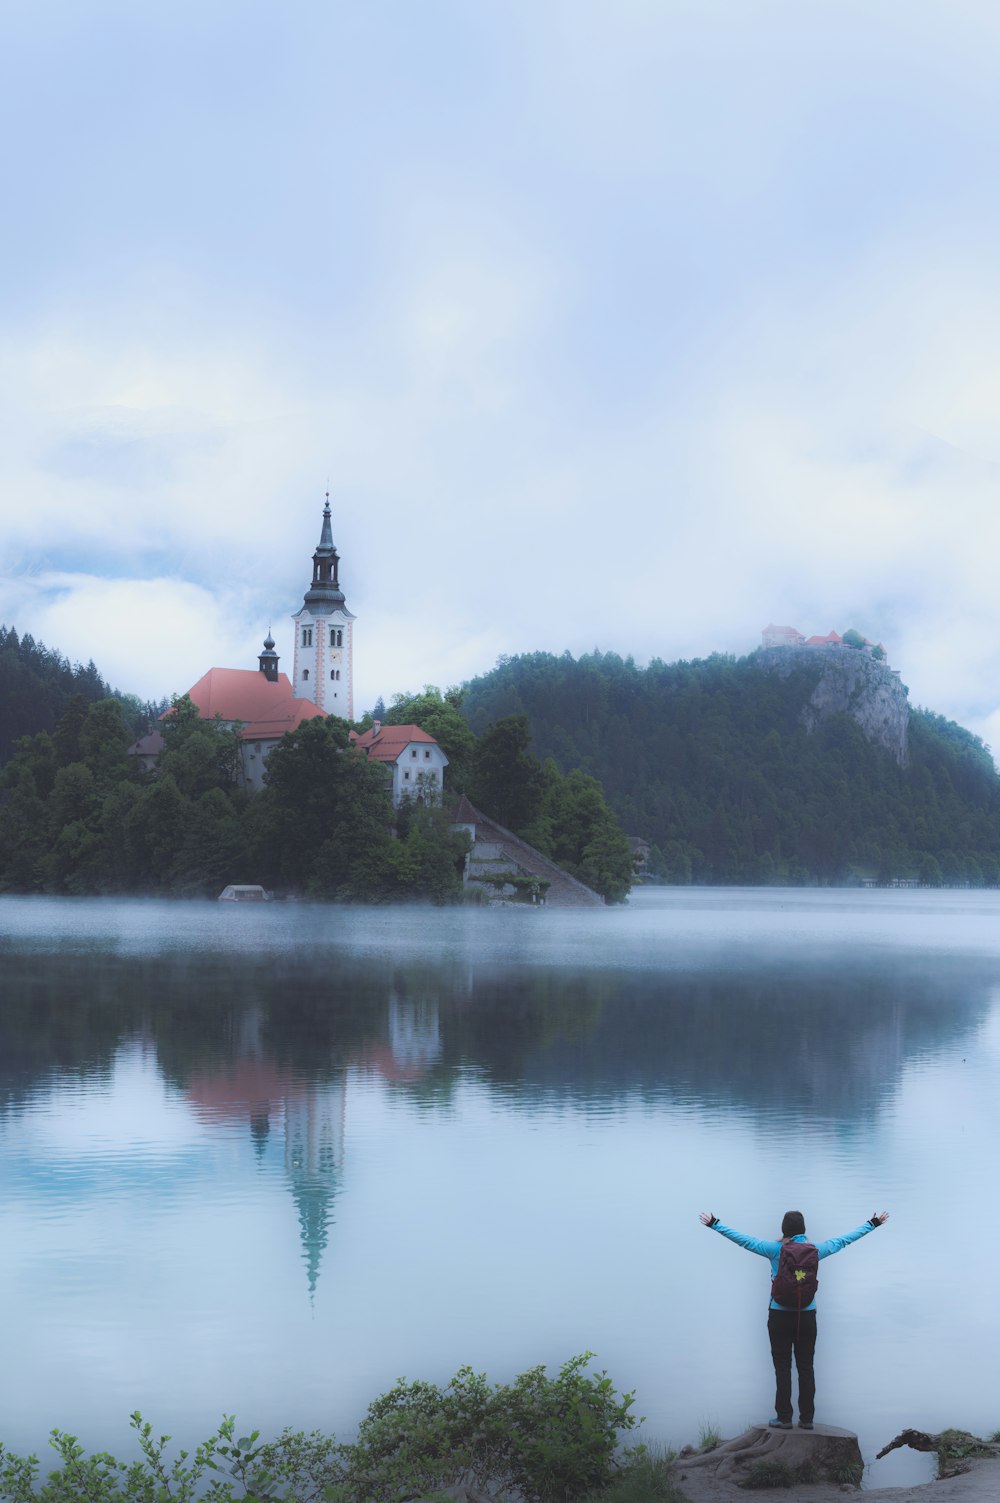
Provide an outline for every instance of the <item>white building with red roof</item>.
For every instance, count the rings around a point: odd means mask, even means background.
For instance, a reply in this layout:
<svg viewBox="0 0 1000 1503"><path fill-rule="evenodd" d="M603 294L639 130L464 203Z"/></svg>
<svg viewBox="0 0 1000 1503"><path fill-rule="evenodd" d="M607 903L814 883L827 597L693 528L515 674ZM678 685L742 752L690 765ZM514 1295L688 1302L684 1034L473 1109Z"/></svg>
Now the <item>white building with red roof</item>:
<svg viewBox="0 0 1000 1503"><path fill-rule="evenodd" d="M203 720L218 720L229 729L238 726L241 743L244 780L247 786L260 790L267 757L286 732L294 731L306 721L325 713L309 700L294 697L291 684L286 674L277 671L277 658L266 641L259 671L212 668L187 692Z"/></svg>
<svg viewBox="0 0 1000 1503"><path fill-rule="evenodd" d="M441 798L444 768L448 765L448 758L434 739L417 725L385 725L377 721L364 733L351 733L351 744L368 755L369 760L383 763L391 786L393 804L397 807L406 797L418 802L437 804Z"/></svg>

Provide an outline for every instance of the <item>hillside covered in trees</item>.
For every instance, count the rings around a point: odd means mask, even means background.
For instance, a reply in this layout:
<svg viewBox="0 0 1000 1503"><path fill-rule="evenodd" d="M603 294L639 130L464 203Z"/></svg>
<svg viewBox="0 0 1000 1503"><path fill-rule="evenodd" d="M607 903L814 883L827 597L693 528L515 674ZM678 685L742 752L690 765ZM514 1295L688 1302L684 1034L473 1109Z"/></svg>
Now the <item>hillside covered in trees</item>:
<svg viewBox="0 0 1000 1503"><path fill-rule="evenodd" d="M93 662L72 664L58 652L51 650L27 633L20 637L15 629L0 625L0 765L9 759L15 743L20 737L41 731L52 732L71 698L80 695L86 704L110 697L120 699L128 728L139 735L152 711L166 707L143 705L135 696L116 694L104 680Z"/></svg>
<svg viewBox="0 0 1000 1503"><path fill-rule="evenodd" d="M510 715L526 715L536 756L596 777L625 830L652 842L652 868L674 882L841 882L856 877L912 876L928 883L1000 882L1000 780L984 743L957 725L923 709L909 712L909 766L900 767L845 714L834 714L810 732L803 714L822 669L807 656L785 678L764 670L760 654L667 664L655 659L645 669L610 653L573 657L536 653L501 660L493 671L465 685L460 709L474 733Z"/></svg>

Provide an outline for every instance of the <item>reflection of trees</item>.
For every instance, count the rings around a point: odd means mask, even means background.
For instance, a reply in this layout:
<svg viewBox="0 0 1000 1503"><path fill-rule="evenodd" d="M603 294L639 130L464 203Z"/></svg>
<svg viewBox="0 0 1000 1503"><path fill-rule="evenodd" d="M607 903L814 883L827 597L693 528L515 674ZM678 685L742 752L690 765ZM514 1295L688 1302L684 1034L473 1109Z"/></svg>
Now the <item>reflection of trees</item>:
<svg viewBox="0 0 1000 1503"><path fill-rule="evenodd" d="M754 1107L814 1112L845 1121L875 1109L908 1058L973 1029L985 1015L995 974L989 964L926 957L817 966L789 963L777 970L606 971L476 964L467 957L405 963L383 956L240 956L199 953L140 956L54 951L43 955L6 954L0 1026L0 1102L13 1109L44 1079L106 1073L120 1044L137 1036L152 1044L165 1079L194 1098L215 1089L244 1102L248 1130L261 1151L267 1139L270 1103L305 1085L340 1084L348 1067L371 1071L430 1110L448 1099L459 1081L470 1076L528 1105L541 1090L580 1100L669 1095ZM254 1060L272 1082L253 1084L246 1072Z"/></svg>
<svg viewBox="0 0 1000 1503"><path fill-rule="evenodd" d="M630 1092L777 1112L790 1111L847 1122L872 1114L895 1086L908 1060L935 1050L979 1027L989 1010L996 971L990 964L923 958L878 964L841 962L836 969L784 964L780 970L639 974L620 978L613 1007L603 1009L597 1027L582 1041L559 1040L546 1049L533 1051L525 1063L523 1088L612 1101Z"/></svg>
<svg viewBox="0 0 1000 1503"><path fill-rule="evenodd" d="M2 954L3 980L0 1013L0 1110L15 1110L38 1084L53 1077L96 1078L109 1073L114 1054L123 1041L136 1033L135 1003L116 983L112 967L99 963L86 964L78 955L58 952L40 957L9 951Z"/></svg>

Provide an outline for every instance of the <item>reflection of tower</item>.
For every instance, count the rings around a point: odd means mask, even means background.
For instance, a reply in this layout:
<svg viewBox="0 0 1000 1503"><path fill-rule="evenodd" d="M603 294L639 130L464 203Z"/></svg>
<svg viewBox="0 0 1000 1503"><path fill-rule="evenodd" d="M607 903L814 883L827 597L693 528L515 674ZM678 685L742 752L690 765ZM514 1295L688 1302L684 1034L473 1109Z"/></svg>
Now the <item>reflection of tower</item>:
<svg viewBox="0 0 1000 1503"><path fill-rule="evenodd" d="M324 1082L306 1083L292 1066L279 1064L270 1056L263 1032L265 1016L261 1007L251 1005L240 1010L227 1031L231 1061L192 1075L187 1095L200 1119L209 1123L246 1123L261 1172L274 1167L275 1137L284 1123L284 1175L297 1209L303 1258L307 1266L309 1294L315 1290L343 1162L345 1119L345 1092L343 1075Z"/></svg>
<svg viewBox="0 0 1000 1503"><path fill-rule="evenodd" d="M285 1169L298 1212L303 1255L307 1268L310 1295L315 1292L322 1253L326 1247L333 1200L336 1193L338 1175L342 1166L345 1116L345 1087L342 1081L303 1087L285 1099Z"/></svg>
<svg viewBox="0 0 1000 1503"><path fill-rule="evenodd" d="M441 1052L439 1009L437 999L400 998L393 989L389 999L388 1014L389 1043L394 1064L404 1073L422 1073L437 1060Z"/></svg>

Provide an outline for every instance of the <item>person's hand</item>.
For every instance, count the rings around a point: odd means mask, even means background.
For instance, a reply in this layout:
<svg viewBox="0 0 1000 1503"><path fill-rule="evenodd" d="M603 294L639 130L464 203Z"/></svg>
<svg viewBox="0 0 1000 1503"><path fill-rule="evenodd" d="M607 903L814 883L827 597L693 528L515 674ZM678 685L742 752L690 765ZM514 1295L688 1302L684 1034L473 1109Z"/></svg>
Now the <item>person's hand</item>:
<svg viewBox="0 0 1000 1503"><path fill-rule="evenodd" d="M889 1218L889 1211L873 1214L870 1219L872 1226L882 1226Z"/></svg>
<svg viewBox="0 0 1000 1503"><path fill-rule="evenodd" d="M699 1218L701 1223L707 1227L710 1227L714 1225L718 1218L713 1213L707 1212L701 1212Z"/></svg>

